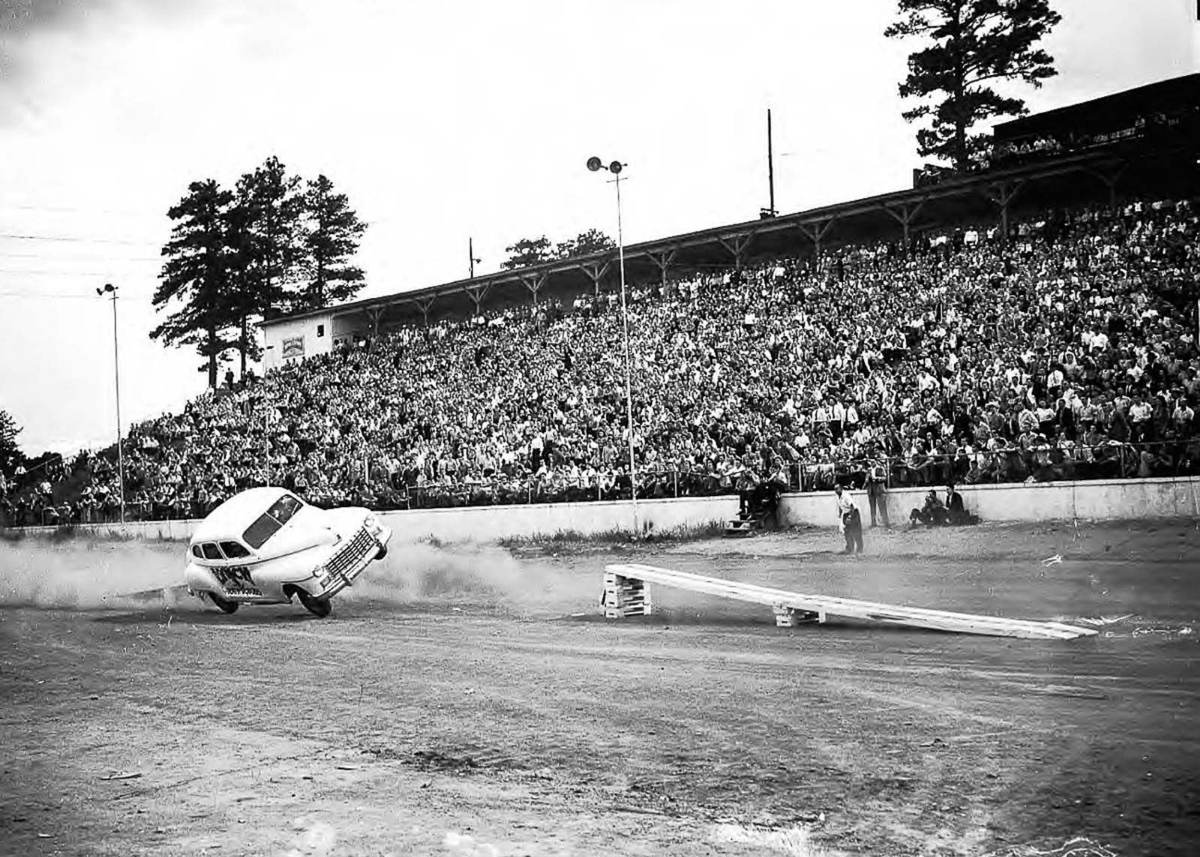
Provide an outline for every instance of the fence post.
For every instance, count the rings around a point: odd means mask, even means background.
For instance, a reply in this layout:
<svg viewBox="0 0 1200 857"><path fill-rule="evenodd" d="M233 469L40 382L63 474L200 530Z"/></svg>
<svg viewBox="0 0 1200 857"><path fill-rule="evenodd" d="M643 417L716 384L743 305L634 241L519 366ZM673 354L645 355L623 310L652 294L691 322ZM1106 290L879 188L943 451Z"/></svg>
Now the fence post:
<svg viewBox="0 0 1200 857"><path fill-rule="evenodd" d="M677 499L679 496L678 470L674 470L672 471L674 486L674 497Z"/></svg>

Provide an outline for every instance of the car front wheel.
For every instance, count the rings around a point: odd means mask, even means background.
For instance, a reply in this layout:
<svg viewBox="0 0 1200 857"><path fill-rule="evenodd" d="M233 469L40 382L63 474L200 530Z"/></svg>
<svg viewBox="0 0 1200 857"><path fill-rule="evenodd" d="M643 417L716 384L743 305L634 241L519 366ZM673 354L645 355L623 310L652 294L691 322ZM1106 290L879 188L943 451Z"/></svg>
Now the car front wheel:
<svg viewBox="0 0 1200 857"><path fill-rule="evenodd" d="M223 598L215 594L210 594L210 598L213 604L222 612L226 614L232 614L236 612L240 606L238 602L231 601Z"/></svg>
<svg viewBox="0 0 1200 857"><path fill-rule="evenodd" d="M318 598L301 589L298 592L299 598L303 606L311 613L315 616L322 618L327 617L331 611L331 602L327 599Z"/></svg>

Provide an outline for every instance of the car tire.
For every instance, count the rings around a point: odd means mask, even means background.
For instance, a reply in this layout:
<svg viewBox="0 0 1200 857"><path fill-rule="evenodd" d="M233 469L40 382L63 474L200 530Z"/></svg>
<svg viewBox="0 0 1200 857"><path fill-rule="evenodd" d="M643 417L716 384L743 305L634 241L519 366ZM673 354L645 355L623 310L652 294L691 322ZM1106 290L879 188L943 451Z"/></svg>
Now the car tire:
<svg viewBox="0 0 1200 857"><path fill-rule="evenodd" d="M297 593L302 604L310 613L319 618L324 618L330 615L331 609L331 604L330 600L316 597L302 589L298 589Z"/></svg>
<svg viewBox="0 0 1200 857"><path fill-rule="evenodd" d="M381 545L379 552L375 555L375 560L381 560L385 558L388 553L388 549L387 545Z"/></svg>
<svg viewBox="0 0 1200 857"><path fill-rule="evenodd" d="M213 604L224 614L232 614L236 612L240 605L238 602L228 600L210 592L209 597Z"/></svg>

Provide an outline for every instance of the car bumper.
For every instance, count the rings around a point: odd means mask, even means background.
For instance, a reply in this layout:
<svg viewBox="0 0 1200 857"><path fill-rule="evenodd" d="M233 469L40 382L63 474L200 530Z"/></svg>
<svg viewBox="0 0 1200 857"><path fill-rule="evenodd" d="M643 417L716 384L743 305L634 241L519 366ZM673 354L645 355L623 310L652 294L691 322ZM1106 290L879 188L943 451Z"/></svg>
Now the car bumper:
<svg viewBox="0 0 1200 857"><path fill-rule="evenodd" d="M364 553L344 567L329 571L323 577L315 579L320 591L311 593L323 598L331 598L343 589L354 584L355 580L385 548L393 534L390 529L380 526L377 533L364 529L357 538L369 537L372 543Z"/></svg>

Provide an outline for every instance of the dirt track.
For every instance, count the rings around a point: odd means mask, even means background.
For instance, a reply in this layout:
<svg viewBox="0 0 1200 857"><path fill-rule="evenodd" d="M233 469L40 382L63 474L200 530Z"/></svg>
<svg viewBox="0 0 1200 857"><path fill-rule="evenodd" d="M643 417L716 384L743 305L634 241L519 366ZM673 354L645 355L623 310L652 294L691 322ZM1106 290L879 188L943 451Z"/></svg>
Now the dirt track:
<svg viewBox="0 0 1200 857"><path fill-rule="evenodd" d="M299 608L246 608L230 618L192 603L104 599L176 568L178 547L0 545L0 736L6 751L0 778L0 852L13 854L728 855L833 853L885 855L1014 853L1084 835L1122 855L1193 854L1200 839L1200 576L1200 534L1191 523L1130 526L970 529L955 532L868 534L868 558L834 557L830 532L795 533L751 539L514 557L501 551L401 547L335 606L333 619L312 620ZM1064 643L971 637L849 624L777 630L769 610L657 588L661 616L608 623L595 616L603 565L617 557L752 580L784 588L1026 618L1133 617L1110 626L1099 637ZM1039 561L1058 552L1064 562L1046 567Z"/></svg>

